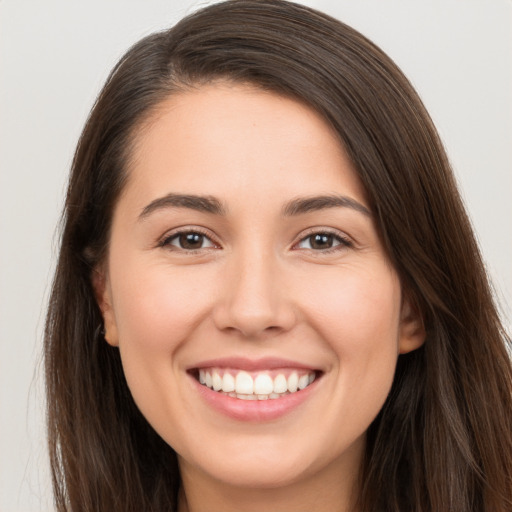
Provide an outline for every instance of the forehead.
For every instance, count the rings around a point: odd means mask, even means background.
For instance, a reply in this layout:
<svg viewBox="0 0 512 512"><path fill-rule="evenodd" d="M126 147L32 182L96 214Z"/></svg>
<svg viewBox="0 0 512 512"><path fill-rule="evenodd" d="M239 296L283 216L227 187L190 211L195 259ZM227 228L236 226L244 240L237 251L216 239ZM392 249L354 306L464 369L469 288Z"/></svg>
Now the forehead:
<svg viewBox="0 0 512 512"><path fill-rule="evenodd" d="M221 83L202 87L174 94L162 102L138 131L128 171L128 186L147 199L169 192L198 193L220 196L250 192L264 196L285 192L289 195L303 195L317 193L327 194L340 187L360 199L364 199L364 190L335 132L320 115L306 105L295 100L250 86Z"/></svg>

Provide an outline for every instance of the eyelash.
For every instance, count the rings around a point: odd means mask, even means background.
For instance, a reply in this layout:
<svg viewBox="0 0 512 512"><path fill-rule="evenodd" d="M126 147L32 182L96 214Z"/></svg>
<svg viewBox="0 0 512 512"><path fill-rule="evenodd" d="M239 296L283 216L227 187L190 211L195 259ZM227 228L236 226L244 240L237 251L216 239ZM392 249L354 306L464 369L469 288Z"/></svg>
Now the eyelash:
<svg viewBox="0 0 512 512"><path fill-rule="evenodd" d="M173 248L170 250L184 251L184 252L197 254L203 251L213 248L220 248L220 244L214 241L212 236L204 230L197 228L187 228L172 233L171 235L164 237L158 245L159 247L168 248ZM329 254L341 250L354 247L353 242L346 237L341 235L339 232L326 229L312 229L295 244L293 245L292 250L300 250L296 248L301 244L314 236L325 236L332 237L337 244L326 249L303 248L306 250L320 254ZM180 236L198 235L209 241L212 246L206 247L202 247L195 249L189 249L182 247L177 247L172 244L173 241L179 240Z"/></svg>
<svg viewBox="0 0 512 512"><path fill-rule="evenodd" d="M213 247L218 248L221 246L214 241L211 234L200 228L193 227L195 228L187 228L179 230L174 232L170 235L164 237L158 245L159 247L168 248L172 250L183 251L188 253L192 253L196 254L205 250L207 250ZM172 245L172 241L179 240L180 237L187 235L200 235L203 239L207 240L211 243L211 247L203 247L196 249L188 249L181 247L177 247Z"/></svg>
<svg viewBox="0 0 512 512"><path fill-rule="evenodd" d="M326 229L313 228L309 231L300 239L298 243L294 244L293 249L298 246L302 243L311 238L315 236L327 236L332 238L338 244L333 246L326 249L320 249L316 250L312 248L306 248L306 250L323 255L354 247L353 242L348 238L337 231Z"/></svg>

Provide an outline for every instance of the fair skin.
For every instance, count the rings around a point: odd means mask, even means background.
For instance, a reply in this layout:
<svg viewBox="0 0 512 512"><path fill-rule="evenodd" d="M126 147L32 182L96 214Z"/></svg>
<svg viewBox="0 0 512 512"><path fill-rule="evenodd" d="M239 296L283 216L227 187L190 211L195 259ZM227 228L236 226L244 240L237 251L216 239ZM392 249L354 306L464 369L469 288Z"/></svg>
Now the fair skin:
<svg viewBox="0 0 512 512"><path fill-rule="evenodd" d="M363 188L335 134L319 116L301 103L248 86L217 83L174 95L167 99L141 128L128 170L129 178L114 212L108 258L95 277L95 287L104 318L107 342L119 348L127 381L136 403L151 425L177 452L183 484L180 495L180 512L278 511L347 511L353 509L367 428L382 407L391 386L398 355L416 349L425 339L421 323L402 294L400 282L380 242ZM253 392L252 401L225 394L199 382L199 370L211 375L248 373L252 380L302 377L304 389L273 396Z"/></svg>

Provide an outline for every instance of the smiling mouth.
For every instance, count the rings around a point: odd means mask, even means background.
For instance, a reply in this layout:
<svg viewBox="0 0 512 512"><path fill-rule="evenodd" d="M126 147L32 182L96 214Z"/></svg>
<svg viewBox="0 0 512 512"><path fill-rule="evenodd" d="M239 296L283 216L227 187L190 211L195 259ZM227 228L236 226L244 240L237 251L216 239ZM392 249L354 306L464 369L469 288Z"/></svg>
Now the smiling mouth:
<svg viewBox="0 0 512 512"><path fill-rule="evenodd" d="M278 399L291 394L297 393L311 385L319 377L319 372L314 370L296 369L287 369L252 372L241 370L211 367L195 369L192 374L200 383L211 390L230 397L245 400L268 400Z"/></svg>

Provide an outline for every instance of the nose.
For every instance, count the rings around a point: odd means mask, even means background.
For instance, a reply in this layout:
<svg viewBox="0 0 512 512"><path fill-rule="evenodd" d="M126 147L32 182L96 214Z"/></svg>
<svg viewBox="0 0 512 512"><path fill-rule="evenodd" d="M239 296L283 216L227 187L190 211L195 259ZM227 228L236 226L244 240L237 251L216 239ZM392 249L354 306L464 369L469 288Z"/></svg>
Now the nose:
<svg viewBox="0 0 512 512"><path fill-rule="evenodd" d="M225 273L220 287L218 299L213 314L215 324L220 330L238 333L245 338L254 340L271 337L291 329L296 321L296 316L290 295L276 258L259 251L233 258Z"/></svg>

